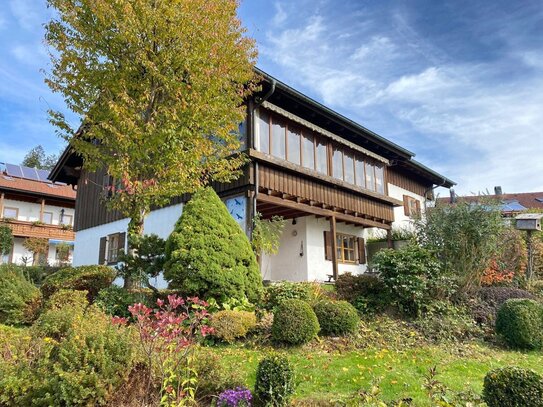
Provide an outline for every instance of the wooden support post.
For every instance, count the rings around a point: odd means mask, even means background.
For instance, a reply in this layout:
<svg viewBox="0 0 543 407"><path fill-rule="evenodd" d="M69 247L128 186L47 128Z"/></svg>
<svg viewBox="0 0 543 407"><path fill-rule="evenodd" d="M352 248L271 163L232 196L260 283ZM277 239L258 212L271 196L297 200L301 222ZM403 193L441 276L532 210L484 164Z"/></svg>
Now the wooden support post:
<svg viewBox="0 0 543 407"><path fill-rule="evenodd" d="M45 200L43 199L41 199L40 216L40 222L43 222L44 208L45 204Z"/></svg>
<svg viewBox="0 0 543 407"><path fill-rule="evenodd" d="M392 234L392 230L390 229L388 229L387 232L387 247L389 248L393 248Z"/></svg>
<svg viewBox="0 0 543 407"><path fill-rule="evenodd" d="M4 201L5 195L6 194L2 193L0 195L0 218L3 218L4 206Z"/></svg>
<svg viewBox="0 0 543 407"><path fill-rule="evenodd" d="M330 219L331 241L332 258L333 268L333 276L334 280L337 280L338 274L338 268L337 249L336 226L336 219L333 215Z"/></svg>

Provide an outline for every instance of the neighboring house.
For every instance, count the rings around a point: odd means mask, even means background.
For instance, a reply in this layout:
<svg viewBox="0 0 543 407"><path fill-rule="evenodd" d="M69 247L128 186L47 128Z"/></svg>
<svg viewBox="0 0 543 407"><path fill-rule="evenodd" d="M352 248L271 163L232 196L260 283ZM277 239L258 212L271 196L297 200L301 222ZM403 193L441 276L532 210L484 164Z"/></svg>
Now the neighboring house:
<svg viewBox="0 0 543 407"><path fill-rule="evenodd" d="M73 247L75 236L73 228L76 193L70 185L53 183L46 178L50 172L18 165L0 163L0 222L9 226L14 237L14 243L11 251L8 255L1 257L0 262L20 264L45 263L56 266L59 262L57 247L60 243L66 243ZM24 248L23 243L26 238L42 238L48 240L48 248L41 258L33 258L33 254ZM71 262L71 249L67 262Z"/></svg>
<svg viewBox="0 0 543 407"><path fill-rule="evenodd" d="M213 187L224 200L230 212L250 237L253 216L259 211L265 219L278 215L288 220L281 239L279 254L261 257L262 278L269 280L325 280L329 276L348 271L358 273L366 271L365 239L373 228L390 231L393 224L404 224L423 211L436 186L451 187L455 183L412 159L414 154L333 111L259 70L263 77L262 92L247 101L247 119L240 127L242 135L242 147L251 160L238 180L229 184L214 183ZM78 192L75 223L76 237L74 264L116 263L118 251L126 246L125 234L128 222L117 213L107 211L103 199L105 188L113 182L104 172L88 173L82 170L82 160L68 148L51 173L51 179L75 185ZM181 213L188 196L175 198L171 205L151 212L144 224L144 233L155 233L164 238L168 236Z"/></svg>
<svg viewBox="0 0 543 407"><path fill-rule="evenodd" d="M501 211L504 218L513 218L518 214L532 210L538 210L543 212L543 192L517 193L503 193L501 186L495 186L493 195L487 194L471 195L456 197L451 189L451 198L438 198L438 202L442 204L450 204L453 202L470 202L476 204L484 203L490 201L498 202Z"/></svg>

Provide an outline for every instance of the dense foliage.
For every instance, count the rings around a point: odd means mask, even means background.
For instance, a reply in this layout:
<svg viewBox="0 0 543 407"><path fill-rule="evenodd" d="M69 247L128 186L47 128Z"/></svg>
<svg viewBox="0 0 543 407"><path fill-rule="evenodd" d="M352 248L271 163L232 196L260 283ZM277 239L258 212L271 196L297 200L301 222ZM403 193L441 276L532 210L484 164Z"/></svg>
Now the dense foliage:
<svg viewBox="0 0 543 407"><path fill-rule="evenodd" d="M226 342L231 343L236 339L245 337L249 331L255 328L256 324L256 317L254 312L240 311L223 310L212 315L210 324L213 329L213 336Z"/></svg>
<svg viewBox="0 0 543 407"><path fill-rule="evenodd" d="M296 282L283 281L279 282L276 282L266 286L264 291L263 306L267 311L275 311L283 301L291 299L298 299L309 303L315 299L315 288L313 283L303 282Z"/></svg>
<svg viewBox="0 0 543 407"><path fill-rule="evenodd" d="M497 250L495 255L490 261L488 266L484 272L481 281L483 285L491 286L492 285L506 285L511 283L515 280L519 280L525 273L527 262L527 248L523 233L512 227L506 227L501 232L497 242Z"/></svg>
<svg viewBox="0 0 543 407"><path fill-rule="evenodd" d="M130 317L130 313L128 307L138 302L146 304L150 302L149 297L138 292L131 291L118 286L113 285L99 291L95 299L95 304L103 310L107 315L122 317Z"/></svg>
<svg viewBox="0 0 543 407"><path fill-rule="evenodd" d="M42 145L38 145L29 150L24 157L20 165L26 166L32 168L47 170L51 170L54 166L58 160L59 155L54 154L46 155L45 150Z"/></svg>
<svg viewBox="0 0 543 407"><path fill-rule="evenodd" d="M392 302L389 291L387 287L379 276L375 274L366 274L354 275L351 273L345 273L338 276L335 286L339 298L348 301L355 306L358 311L364 313L380 311Z"/></svg>
<svg viewBox="0 0 543 407"><path fill-rule="evenodd" d="M257 255L263 254L273 255L278 253L280 240L285 224L285 222L283 218L279 216L273 216L271 219L267 220L262 219L261 214L257 213L253 220L253 227L251 243L254 251Z"/></svg>
<svg viewBox="0 0 543 407"><path fill-rule="evenodd" d="M39 290L23 276L21 268L13 265L0 265L0 323L11 325L22 325L32 322L39 306L41 296Z"/></svg>
<svg viewBox="0 0 543 407"><path fill-rule="evenodd" d="M294 391L294 371L287 358L277 355L273 355L265 358L260 361L257 368L254 396L256 407L269 407L267 406L282 407L287 406Z"/></svg>
<svg viewBox="0 0 543 407"><path fill-rule="evenodd" d="M510 299L505 302L498 311L496 319L496 333L506 341L509 346L522 349L541 349L543 346L543 304L529 299Z"/></svg>
<svg viewBox="0 0 543 407"><path fill-rule="evenodd" d="M61 269L45 278L40 288L45 298L47 298L60 289L82 290L87 291L89 301L94 301L99 291L111 285L116 276L115 270L106 266L94 265L90 266L69 267Z"/></svg>
<svg viewBox="0 0 543 407"><path fill-rule="evenodd" d="M532 370L517 368L519 367L506 367L493 370L486 375L484 380L483 399L489 407L543 407L543 377Z"/></svg>
<svg viewBox="0 0 543 407"><path fill-rule="evenodd" d="M0 404L7 406L36 405L75 406L106 405L118 386L123 383L135 360L133 339L129 331L125 328L112 325L109 318L94 306L89 306L83 292L76 292L70 301L70 293L62 291L53 295L44 311L30 331L22 335L17 331L0 340L0 345L4 358L0 366Z"/></svg>
<svg viewBox="0 0 543 407"><path fill-rule="evenodd" d="M433 300L438 299L448 298L453 287L449 278L444 276L439 263L430 251L416 245L409 245L398 250L386 249L377 253L374 258L374 266L388 289L394 304L405 314L413 316L419 315Z"/></svg>
<svg viewBox="0 0 543 407"><path fill-rule="evenodd" d="M7 255L11 252L13 244L13 237L11 229L8 225L2 224L0 222L0 257Z"/></svg>
<svg viewBox="0 0 543 407"><path fill-rule="evenodd" d="M172 288L179 289L187 295L197 295L203 298L212 297L222 299L233 297L240 299L246 297L253 302L258 302L262 289L262 280L256 259L248 238L229 213L224 204L212 188L208 187L197 192L185 206L183 212L166 244L165 278L169 281Z"/></svg>
<svg viewBox="0 0 543 407"><path fill-rule="evenodd" d="M41 265L47 265L47 253L49 249L49 241L47 238L33 237L28 237L23 242L23 247L27 250L32 253L32 266Z"/></svg>
<svg viewBox="0 0 543 407"><path fill-rule="evenodd" d="M332 336L339 336L356 333L360 319L356 310L351 304L346 301L321 301L315 304L314 309L316 315L320 326L320 332L325 335Z"/></svg>
<svg viewBox="0 0 543 407"><path fill-rule="evenodd" d="M293 345L297 345L306 343L313 339L319 331L320 327L317 317L310 305L303 301L298 299L289 299L280 303L277 310L274 314L274 318L272 328L272 336L275 341L282 343Z"/></svg>
<svg viewBox="0 0 543 407"><path fill-rule="evenodd" d="M426 211L426 216L420 219L417 225L417 232L419 243L436 254L446 275L454 276L461 291L465 291L480 285L483 274L489 265L490 260L494 258L498 250L498 238L504 226L499 208L490 202L479 205L461 202L454 205L439 205Z"/></svg>

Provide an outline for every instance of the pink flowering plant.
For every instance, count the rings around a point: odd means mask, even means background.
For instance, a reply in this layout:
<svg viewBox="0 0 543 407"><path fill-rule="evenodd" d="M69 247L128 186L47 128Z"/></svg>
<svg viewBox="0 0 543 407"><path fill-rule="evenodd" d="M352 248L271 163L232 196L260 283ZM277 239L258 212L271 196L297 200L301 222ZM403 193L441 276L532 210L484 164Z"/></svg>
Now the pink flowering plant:
<svg viewBox="0 0 543 407"><path fill-rule="evenodd" d="M157 309L152 309L143 304L139 303L130 306L129 310L135 322L135 327L139 335L139 342L149 369L148 390L152 383L161 382L161 406L180 406L188 404L194 399L196 383L196 372L191 367L193 345L212 332L212 328L207 325L209 314L207 309L208 303L196 297L191 297L184 299L175 295L169 295L166 301L157 299ZM124 324L128 322L126 318L114 318L114 323Z"/></svg>

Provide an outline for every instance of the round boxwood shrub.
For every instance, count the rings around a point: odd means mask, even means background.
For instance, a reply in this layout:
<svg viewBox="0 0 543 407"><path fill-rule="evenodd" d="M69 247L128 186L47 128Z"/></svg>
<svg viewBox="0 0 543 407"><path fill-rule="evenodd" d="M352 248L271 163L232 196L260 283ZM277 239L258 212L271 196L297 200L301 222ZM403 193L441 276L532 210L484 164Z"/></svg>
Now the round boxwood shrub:
<svg viewBox="0 0 543 407"><path fill-rule="evenodd" d="M250 330L255 328L256 324L256 317L254 313L255 312L227 310L223 310L212 315L211 320L211 327L214 329L213 336L226 342L230 343L234 342L235 339L245 337Z"/></svg>
<svg viewBox="0 0 543 407"><path fill-rule="evenodd" d="M294 371L287 358L279 355L271 355L260 361L257 368L254 395L254 400L257 407L271 406L278 407L287 406L294 391Z"/></svg>
<svg viewBox="0 0 543 407"><path fill-rule="evenodd" d="M540 349L543 345L543 306L539 303L533 300L527 299L509 299L501 307L498 312L496 320L496 333L506 341L509 346L522 349Z"/></svg>
<svg viewBox="0 0 543 407"><path fill-rule="evenodd" d="M46 277L41 286L41 290L45 298L49 297L54 293L62 289L66 289L83 291L87 291L89 301L93 302L99 291L111 285L116 276L115 270L107 266L99 265L92 265L90 266L66 267Z"/></svg>
<svg viewBox="0 0 543 407"><path fill-rule="evenodd" d="M322 301L315 304L314 311L318 319L322 334L330 336L340 336L355 333L357 329L360 319L356 310L351 304L346 301Z"/></svg>
<svg viewBox="0 0 543 407"><path fill-rule="evenodd" d="M272 338L276 341L288 344L295 345L307 343L316 336L320 328L318 320L312 308L304 301L296 299L284 300L278 307L277 311L274 315L274 319L272 327Z"/></svg>
<svg viewBox="0 0 543 407"><path fill-rule="evenodd" d="M212 188L208 187L195 193L192 198L184 207L181 215L166 243L166 259L164 275L169 282L171 288L179 290L186 295L195 295L201 298L215 298L219 299L236 298L241 300L245 297L255 304L260 300L262 289L262 280L254 252L246 235L229 213L226 207Z"/></svg>
<svg viewBox="0 0 543 407"><path fill-rule="evenodd" d="M535 372L531 370L514 367L506 367L493 370L486 375L484 380L483 399L489 407L543 407L543 377Z"/></svg>
<svg viewBox="0 0 543 407"><path fill-rule="evenodd" d="M36 314L40 304L41 296L39 290L23 276L21 268L13 265L2 265L0 268L0 323L10 325L20 325L32 322Z"/></svg>

